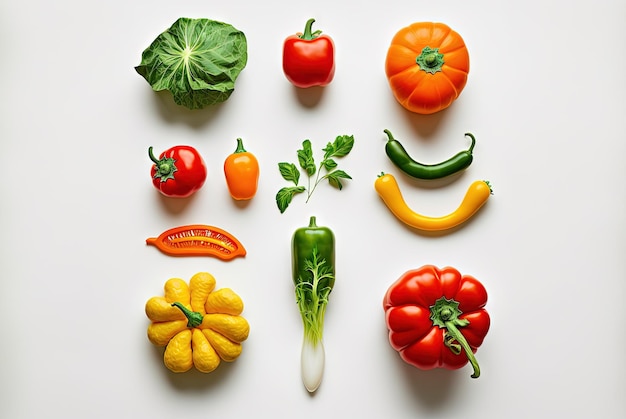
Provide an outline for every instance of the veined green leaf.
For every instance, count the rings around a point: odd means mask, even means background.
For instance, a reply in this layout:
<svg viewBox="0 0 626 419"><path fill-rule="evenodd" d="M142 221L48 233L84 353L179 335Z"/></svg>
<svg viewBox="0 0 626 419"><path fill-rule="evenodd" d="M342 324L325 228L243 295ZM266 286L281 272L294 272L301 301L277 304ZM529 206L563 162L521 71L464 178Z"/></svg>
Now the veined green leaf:
<svg viewBox="0 0 626 419"><path fill-rule="evenodd" d="M300 165L306 172L308 176L312 176L316 172L316 168L313 155L313 152L310 140L303 140L302 147L304 148L297 150L298 161Z"/></svg>
<svg viewBox="0 0 626 419"><path fill-rule="evenodd" d="M353 147L354 143L354 137L351 135L341 135L337 136L333 143L329 142L323 150L325 152L324 157L326 158L330 157L334 157L338 158L343 157L350 153Z"/></svg>
<svg viewBox="0 0 626 419"><path fill-rule="evenodd" d="M297 186L295 187L284 187L279 190L276 196L276 202L279 209L282 214L285 211L291 202L293 198L297 193L301 193L305 191L305 188L302 186Z"/></svg>
<svg viewBox="0 0 626 419"><path fill-rule="evenodd" d="M354 137L351 135L339 135L333 142L329 142L324 149L324 157L316 168L311 142L308 139L304 140L301 149L297 150L298 161L300 168L304 170L308 177L307 187L298 186L300 175L300 169L293 163L279 162L279 169L282 176L285 180L292 182L297 186L293 187L287 187L280 189L276 196L276 202L282 214L285 211L296 193L307 192L305 203L307 203L319 184L326 178L332 187L333 186L341 190L343 186L342 180L347 179L352 179L344 170L337 170L338 162L334 159L346 156L352 150L354 143Z"/></svg>
<svg viewBox="0 0 626 419"><path fill-rule="evenodd" d="M283 162L278 163L280 174L285 180L293 182L297 186L299 182L300 173L296 165L292 163Z"/></svg>
<svg viewBox="0 0 626 419"><path fill-rule="evenodd" d="M330 158L326 158L328 159L324 159L322 163L323 167L328 171L330 171L338 166L335 160Z"/></svg>
<svg viewBox="0 0 626 419"><path fill-rule="evenodd" d="M341 180L342 179L352 179L345 171L341 170L336 170L332 172L327 174L326 177L331 185L341 190L343 186Z"/></svg>
<svg viewBox="0 0 626 419"><path fill-rule="evenodd" d="M141 63L135 69L152 87L154 91L169 90L173 96L175 102L190 109L199 109L222 102L228 99L234 90L235 81L247 63L247 41L244 33L229 24L208 19L178 18L171 27L159 35L143 53Z"/></svg>

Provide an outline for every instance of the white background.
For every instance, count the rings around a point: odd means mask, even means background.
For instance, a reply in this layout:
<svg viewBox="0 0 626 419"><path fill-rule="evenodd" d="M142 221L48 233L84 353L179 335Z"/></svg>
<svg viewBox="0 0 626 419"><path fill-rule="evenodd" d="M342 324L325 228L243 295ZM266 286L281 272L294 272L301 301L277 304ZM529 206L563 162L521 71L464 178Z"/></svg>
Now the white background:
<svg viewBox="0 0 626 419"><path fill-rule="evenodd" d="M616 0L564 2L428 1L184 1L4 1L0 7L2 179L1 183L0 417L13 419L55 417L81 418L332 417L463 417L467 418L622 417L626 414L625 309L625 221L626 3ZM477 381L470 378L471 369L422 371L403 363L388 343L382 307L383 292L404 272L424 264L449 265L478 278L488 289L492 326L477 355L483 373ZM207 376L196 372L174 375L162 365L162 352L147 341L144 305L172 276L188 279L198 271L212 272L219 287L231 287L243 298L251 332L240 358ZM192 112L175 105L168 95L155 94L134 69L150 42L180 16L228 21L247 35L249 60L229 101L212 109ZM393 100L383 69L386 51L394 32L415 21L442 21L461 33L470 51L471 68L466 88L451 108L431 116L410 115ZM310 214L336 233L337 278L326 316L325 340L327 361L323 384L313 396L304 389L299 372L301 328L290 275L290 240L294 229L307 225ZM280 215L273 196L285 184L276 167L279 161L296 161L296 151L307 137L317 153L339 134L355 135L355 147L339 165L353 177L341 192L322 184L307 205L301 195ZM434 216L454 210L473 179L489 179L495 193L471 222L447 235L422 235L404 226L392 216L374 191L373 182L381 171L395 173L411 208ZM302 30L309 17L317 18L314 26L335 39L337 71L333 83L320 91L297 92L282 75L281 58L283 38ZM203 155L210 171L206 185L190 200L176 202L161 198L150 183L147 147L160 151L177 144L193 144ZM211 224L233 233L249 251L246 257L227 262L212 258L171 258L145 245L145 239L172 227L192 223ZM442 161L468 145L463 133L471 131L477 138L473 165L452 181L424 185L410 180L395 169L384 154L385 128L390 129L415 157L424 162ZM239 137L259 159L262 172L257 196L245 206L234 203L226 188L221 165Z"/></svg>

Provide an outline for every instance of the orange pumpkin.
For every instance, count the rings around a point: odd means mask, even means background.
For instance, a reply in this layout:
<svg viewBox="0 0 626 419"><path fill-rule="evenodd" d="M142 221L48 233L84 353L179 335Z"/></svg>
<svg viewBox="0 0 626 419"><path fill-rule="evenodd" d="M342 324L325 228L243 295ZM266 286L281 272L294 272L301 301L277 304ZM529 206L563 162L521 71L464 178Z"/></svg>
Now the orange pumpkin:
<svg viewBox="0 0 626 419"><path fill-rule="evenodd" d="M387 54L385 68L390 87L397 101L409 111L421 114L431 114L445 109L457 99L466 84L469 71L469 54L463 39L459 34L443 23L416 22L398 31L393 38Z"/></svg>

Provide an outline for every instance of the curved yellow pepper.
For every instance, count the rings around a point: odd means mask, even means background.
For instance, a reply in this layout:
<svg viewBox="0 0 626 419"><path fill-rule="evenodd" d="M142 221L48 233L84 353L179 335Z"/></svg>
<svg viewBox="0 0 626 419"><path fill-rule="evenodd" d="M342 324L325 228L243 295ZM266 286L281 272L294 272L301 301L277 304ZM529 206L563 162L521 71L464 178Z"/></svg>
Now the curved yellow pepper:
<svg viewBox="0 0 626 419"><path fill-rule="evenodd" d="M151 322L147 332L149 341L157 346L165 346L164 363L167 368L176 373L185 372L194 367L199 371L207 373L216 369L221 361L232 362L241 354L242 347L241 343L248 338L249 324L241 315L244 306L240 297L229 288L215 290L216 282L212 274L201 272L194 275L187 284L184 280L177 278L168 279L164 287L164 296L150 297L145 306L145 312Z"/></svg>
<svg viewBox="0 0 626 419"><path fill-rule="evenodd" d="M488 199L492 193L491 187L487 181L479 180L472 183L469 187L462 202L456 210L449 214L441 217L430 217L419 214L412 210L407 204L404 199L394 176L390 174L382 174L375 180L375 189L386 205L397 218L406 224L417 229L427 231L440 231L450 229L464 223L478 211Z"/></svg>

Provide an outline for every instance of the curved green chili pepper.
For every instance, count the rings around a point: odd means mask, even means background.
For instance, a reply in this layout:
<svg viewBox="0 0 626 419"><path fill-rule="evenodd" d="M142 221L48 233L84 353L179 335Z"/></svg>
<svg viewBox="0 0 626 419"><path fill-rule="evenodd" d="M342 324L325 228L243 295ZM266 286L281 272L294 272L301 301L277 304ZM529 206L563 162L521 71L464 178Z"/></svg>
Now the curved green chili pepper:
<svg viewBox="0 0 626 419"><path fill-rule="evenodd" d="M388 140L385 149L387 155L394 164L405 173L414 178L429 180L438 179L454 174L469 167L473 160L472 152L475 145L475 137L470 133L464 134L472 139L469 149L460 152L449 159L437 164L428 165L420 163L412 159L400 142L395 139L389 130L385 129L384 132L388 135Z"/></svg>

